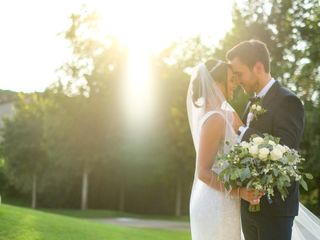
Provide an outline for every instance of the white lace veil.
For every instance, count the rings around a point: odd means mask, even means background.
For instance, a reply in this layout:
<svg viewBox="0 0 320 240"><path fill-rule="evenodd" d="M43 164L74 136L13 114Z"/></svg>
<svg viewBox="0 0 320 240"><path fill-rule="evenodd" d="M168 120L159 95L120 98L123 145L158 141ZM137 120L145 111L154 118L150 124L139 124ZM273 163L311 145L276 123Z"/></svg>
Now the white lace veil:
<svg viewBox="0 0 320 240"><path fill-rule="evenodd" d="M225 97L218 86L216 82L212 77L211 73L217 69L222 64L227 64L218 60L217 64L208 70L205 64L202 63L196 66L193 70L187 94L187 109L190 128L196 153L198 153L199 142L199 138L202 125L207 118L206 116L216 113L221 115L225 119L226 125L225 130L225 134L222 145L219 150L221 153L225 153L229 151L232 144L235 143L237 136L232 127L234 110L227 102ZM226 144L227 140L231 145Z"/></svg>
<svg viewBox="0 0 320 240"><path fill-rule="evenodd" d="M292 240L319 240L320 238L320 219L310 211L302 204L300 202L299 207L299 215L295 217L295 218L292 230Z"/></svg>

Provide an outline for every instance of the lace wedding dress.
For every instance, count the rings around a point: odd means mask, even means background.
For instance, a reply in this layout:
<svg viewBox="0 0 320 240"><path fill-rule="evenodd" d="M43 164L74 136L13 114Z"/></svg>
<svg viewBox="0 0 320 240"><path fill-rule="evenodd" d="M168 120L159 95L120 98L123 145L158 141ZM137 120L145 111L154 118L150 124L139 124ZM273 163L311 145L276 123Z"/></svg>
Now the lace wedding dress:
<svg viewBox="0 0 320 240"><path fill-rule="evenodd" d="M190 215L192 239L195 240L210 240L214 239L216 240L233 239L235 240L240 239L241 228L240 223L240 200L229 197L223 192L215 190L200 180L195 176L190 203ZM220 114L222 113L212 111L207 113L204 117L202 123L215 114ZM213 165L213 171L219 174L219 169ZM223 153L223 147L220 148L219 153Z"/></svg>

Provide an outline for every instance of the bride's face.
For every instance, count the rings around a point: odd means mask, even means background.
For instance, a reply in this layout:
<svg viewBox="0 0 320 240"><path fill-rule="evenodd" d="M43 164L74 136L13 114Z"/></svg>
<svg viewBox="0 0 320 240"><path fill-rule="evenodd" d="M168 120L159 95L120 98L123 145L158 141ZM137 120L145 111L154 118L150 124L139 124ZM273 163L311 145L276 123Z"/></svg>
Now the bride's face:
<svg viewBox="0 0 320 240"><path fill-rule="evenodd" d="M223 94L226 100L231 100L233 99L233 95L234 91L238 85L237 79L235 74L234 74L230 68L228 68L227 73L227 84L224 82L220 82L219 81L218 86Z"/></svg>
<svg viewBox="0 0 320 240"><path fill-rule="evenodd" d="M236 76L230 68L228 68L227 75L227 90L225 94L226 99L231 100L233 99L233 95L235 90L238 85L237 79Z"/></svg>

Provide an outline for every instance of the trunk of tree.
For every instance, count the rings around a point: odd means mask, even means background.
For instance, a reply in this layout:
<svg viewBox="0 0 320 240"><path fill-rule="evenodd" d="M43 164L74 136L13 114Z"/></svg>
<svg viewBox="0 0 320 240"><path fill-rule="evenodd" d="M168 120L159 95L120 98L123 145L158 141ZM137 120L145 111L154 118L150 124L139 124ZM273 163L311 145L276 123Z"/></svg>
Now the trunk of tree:
<svg viewBox="0 0 320 240"><path fill-rule="evenodd" d="M89 173L87 169L88 168L84 168L83 170L82 181L82 186L81 203L81 210L85 210L87 209L88 195L89 179Z"/></svg>
<svg viewBox="0 0 320 240"><path fill-rule="evenodd" d="M181 206L182 194L182 190L181 177L178 177L177 182L177 188L176 197L175 212L175 216L181 216Z"/></svg>
<svg viewBox="0 0 320 240"><path fill-rule="evenodd" d="M121 212L125 211L125 184L123 179L120 187L119 200L119 211L123 211Z"/></svg>
<svg viewBox="0 0 320 240"><path fill-rule="evenodd" d="M37 178L36 174L33 174L32 179L32 207L34 210L37 206Z"/></svg>

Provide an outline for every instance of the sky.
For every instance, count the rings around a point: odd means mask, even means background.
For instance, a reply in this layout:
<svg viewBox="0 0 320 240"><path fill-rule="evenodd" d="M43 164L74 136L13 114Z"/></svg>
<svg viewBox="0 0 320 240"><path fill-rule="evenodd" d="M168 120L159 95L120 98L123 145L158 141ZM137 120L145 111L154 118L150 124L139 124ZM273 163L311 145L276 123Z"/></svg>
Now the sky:
<svg viewBox="0 0 320 240"><path fill-rule="evenodd" d="M104 18L104 24L106 32L115 35L132 50L138 50L143 48L145 52L159 52L173 41L188 38L199 34L213 45L217 43L232 26L232 19L231 15L233 0L220 1L216 0L107 0L72 0L68 1L58 0L53 1L45 0L12 0L0 2L0 29L1 33L0 44L0 64L1 68L0 89L28 92L42 91L57 79L55 71L67 60L70 53L67 43L59 34L68 28L70 14L78 10L82 3L96 9Z"/></svg>

